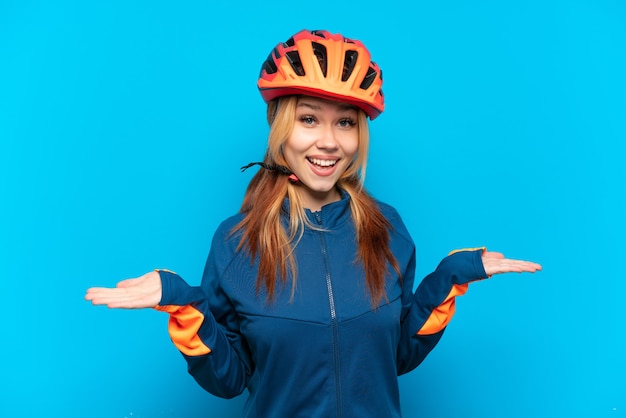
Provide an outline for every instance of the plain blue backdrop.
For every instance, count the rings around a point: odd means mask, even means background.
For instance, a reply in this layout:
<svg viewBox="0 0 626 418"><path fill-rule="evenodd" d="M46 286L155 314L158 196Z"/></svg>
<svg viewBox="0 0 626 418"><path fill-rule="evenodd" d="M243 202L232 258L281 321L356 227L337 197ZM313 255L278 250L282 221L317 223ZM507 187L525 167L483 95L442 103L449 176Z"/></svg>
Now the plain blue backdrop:
<svg viewBox="0 0 626 418"><path fill-rule="evenodd" d="M436 349L416 371L400 378L403 414L407 417L626 417L626 330L624 261L626 153L626 3L620 0L536 1L443 1L328 3L109 1L0 1L0 295L2 299L0 417L66 417L71 418L238 417L245 396L227 402L203 392L187 374L185 362L168 339L165 314L153 311L118 311L92 306L83 300L85 289L94 285L112 286L119 280L161 267L175 270L193 284L198 284L214 229L221 220L237 210L252 172L239 173L240 166L262 158L267 130L263 104L255 85L261 63L274 46L302 28L325 29L364 41L384 71L387 111L371 124L372 140L367 186L377 198L397 206L418 245L418 274L426 276L451 249L479 245L542 263L545 270L535 275L507 275L472 285L467 295L458 300L457 315Z"/></svg>

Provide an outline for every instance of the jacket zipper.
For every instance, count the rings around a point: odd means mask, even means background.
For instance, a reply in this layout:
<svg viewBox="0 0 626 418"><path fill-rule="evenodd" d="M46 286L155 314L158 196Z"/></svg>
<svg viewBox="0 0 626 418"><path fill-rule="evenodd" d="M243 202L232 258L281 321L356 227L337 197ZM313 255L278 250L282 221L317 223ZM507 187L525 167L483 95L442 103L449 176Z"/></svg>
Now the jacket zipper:
<svg viewBox="0 0 626 418"><path fill-rule="evenodd" d="M336 393L336 404L337 412L336 416L339 418L342 417L340 371L340 362L338 344L338 324L333 289L330 272L328 256L326 247L325 238L323 231L319 232L321 246L321 250L324 261L325 269L325 277L329 302L331 323L333 350ZM322 223L320 212L313 212L317 222L321 227Z"/></svg>

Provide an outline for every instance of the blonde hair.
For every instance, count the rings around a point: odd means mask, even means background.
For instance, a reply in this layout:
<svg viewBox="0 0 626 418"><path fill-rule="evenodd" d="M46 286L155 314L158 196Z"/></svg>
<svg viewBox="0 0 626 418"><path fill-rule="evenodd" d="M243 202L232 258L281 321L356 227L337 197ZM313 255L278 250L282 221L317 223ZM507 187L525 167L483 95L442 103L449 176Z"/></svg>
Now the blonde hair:
<svg viewBox="0 0 626 418"><path fill-rule="evenodd" d="M246 249L253 259L259 254L260 261L257 279L257 292L265 286L268 300L272 300L276 287L276 274L285 283L289 272L292 278L292 297L297 283L297 266L293 250L304 233L305 226L315 228L307 217L298 190L299 185L290 183L286 175L275 171L262 169L253 177L248 186L241 208L245 216L232 232L243 230L238 249ZM373 305L377 305L384 296L384 284L388 262L399 273L397 263L389 248L389 223L383 216L374 200L365 190L363 184L366 169L369 144L369 133L367 115L358 108L358 148L354 160L338 180L337 187L350 194L350 206L357 235L358 251L354 260L362 263L365 271L367 286ZM283 153L283 145L292 132L295 121L298 96L287 96L269 103L267 113L270 130L264 164L288 166ZM280 219L285 197L289 199L289 225L286 231Z"/></svg>

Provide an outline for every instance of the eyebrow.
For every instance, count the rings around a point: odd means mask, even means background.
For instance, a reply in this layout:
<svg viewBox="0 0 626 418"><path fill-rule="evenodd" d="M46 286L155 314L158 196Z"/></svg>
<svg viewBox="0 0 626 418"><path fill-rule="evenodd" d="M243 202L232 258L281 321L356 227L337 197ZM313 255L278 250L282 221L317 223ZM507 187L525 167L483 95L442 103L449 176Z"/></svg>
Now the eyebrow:
<svg viewBox="0 0 626 418"><path fill-rule="evenodd" d="M306 107L310 108L314 110L320 110L321 108L321 106L314 104L299 101L297 105L297 107Z"/></svg>
<svg viewBox="0 0 626 418"><path fill-rule="evenodd" d="M297 105L297 107L307 107L313 110L321 110L321 106L317 104L304 101L299 101ZM337 106L340 111L357 110L357 107L353 105L344 103L339 103Z"/></svg>

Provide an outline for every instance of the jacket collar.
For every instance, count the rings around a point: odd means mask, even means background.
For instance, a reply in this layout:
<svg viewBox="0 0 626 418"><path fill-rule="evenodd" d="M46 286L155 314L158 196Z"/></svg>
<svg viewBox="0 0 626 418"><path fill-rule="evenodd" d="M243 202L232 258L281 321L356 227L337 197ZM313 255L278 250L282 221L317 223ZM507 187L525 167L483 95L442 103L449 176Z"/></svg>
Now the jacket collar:
<svg viewBox="0 0 626 418"><path fill-rule="evenodd" d="M305 209L306 215L313 225L318 225L326 229L333 229L350 219L351 219L350 200L350 195L343 190L340 190L341 197L340 200L324 205L319 211L313 212L309 209ZM283 207L285 215L288 216L290 206L290 202L288 198L284 198Z"/></svg>

